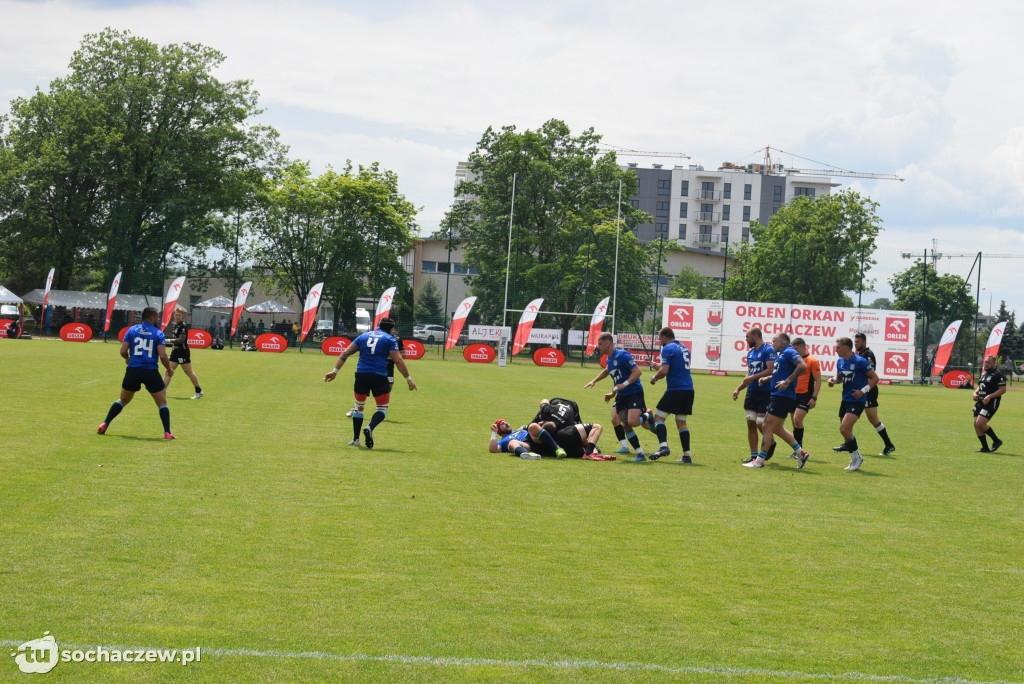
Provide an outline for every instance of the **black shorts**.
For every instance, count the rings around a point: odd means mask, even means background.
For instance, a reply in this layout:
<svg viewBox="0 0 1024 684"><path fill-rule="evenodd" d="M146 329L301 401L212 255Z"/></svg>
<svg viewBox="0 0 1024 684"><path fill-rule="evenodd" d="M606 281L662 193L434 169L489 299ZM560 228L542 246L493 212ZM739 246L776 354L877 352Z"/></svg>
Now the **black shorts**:
<svg viewBox="0 0 1024 684"><path fill-rule="evenodd" d="M813 391L803 394L797 395L797 399L794 411L798 409L804 410L806 412L810 410L809 402L814 398Z"/></svg>
<svg viewBox="0 0 1024 684"><path fill-rule="evenodd" d="M169 355L170 361L177 363L180 365L191 363L190 354L190 350L188 347L182 348L173 347Z"/></svg>
<svg viewBox="0 0 1024 684"><path fill-rule="evenodd" d="M859 417L862 413L866 406L865 402L842 402L840 406L838 415L841 421L846 414L851 413Z"/></svg>
<svg viewBox="0 0 1024 684"><path fill-rule="evenodd" d="M769 393L759 394L755 394L747 392L744 404L744 410L749 411L754 411L758 414L763 414L767 413L771 397Z"/></svg>
<svg viewBox="0 0 1024 684"><path fill-rule="evenodd" d="M695 394L694 390L667 390L659 401L656 408L659 411L668 415L687 416L691 415L694 401Z"/></svg>
<svg viewBox="0 0 1024 684"><path fill-rule="evenodd" d="M878 407L878 397L879 393L877 385L869 391L866 396L866 408L871 408Z"/></svg>
<svg viewBox="0 0 1024 684"><path fill-rule="evenodd" d="M797 399L784 396L771 396L767 413L780 418L784 418L794 411Z"/></svg>
<svg viewBox="0 0 1024 684"><path fill-rule="evenodd" d="M375 398L387 394L391 393L391 387L386 376L367 372L357 372L355 376L354 389L354 393L358 395L368 395L372 394Z"/></svg>
<svg viewBox="0 0 1024 684"><path fill-rule="evenodd" d="M143 368L129 367L126 370L122 383L122 388L127 391L138 392L144 384L150 394L158 393L166 388L165 384L158 370Z"/></svg>
<svg viewBox="0 0 1024 684"><path fill-rule="evenodd" d="M990 420L996 413L999 407L999 397L991 400L988 406L985 406L982 401L977 401L974 407L973 414L976 417L981 416Z"/></svg>
<svg viewBox="0 0 1024 684"><path fill-rule="evenodd" d="M554 437L559 446L566 451L569 458L581 458L584 454L582 438L575 424L570 426L557 430ZM588 435L594 424L583 424L583 431Z"/></svg>
<svg viewBox="0 0 1024 684"><path fill-rule="evenodd" d="M617 394L615 398L615 408L616 412L620 413L635 409L642 411L646 410L644 394L642 391L625 397Z"/></svg>

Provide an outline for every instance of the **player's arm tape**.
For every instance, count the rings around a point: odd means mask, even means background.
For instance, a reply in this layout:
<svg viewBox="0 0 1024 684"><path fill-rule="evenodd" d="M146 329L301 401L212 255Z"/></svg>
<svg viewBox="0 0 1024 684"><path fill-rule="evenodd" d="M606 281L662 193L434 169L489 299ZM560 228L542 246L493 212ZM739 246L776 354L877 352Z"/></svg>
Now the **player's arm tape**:
<svg viewBox="0 0 1024 684"><path fill-rule="evenodd" d="M492 440L496 440L498 439L498 435L496 431L492 430L490 439Z"/></svg>
<svg viewBox="0 0 1024 684"><path fill-rule="evenodd" d="M871 389L870 385L867 385L862 388L861 387L861 391L865 394L868 393Z"/></svg>

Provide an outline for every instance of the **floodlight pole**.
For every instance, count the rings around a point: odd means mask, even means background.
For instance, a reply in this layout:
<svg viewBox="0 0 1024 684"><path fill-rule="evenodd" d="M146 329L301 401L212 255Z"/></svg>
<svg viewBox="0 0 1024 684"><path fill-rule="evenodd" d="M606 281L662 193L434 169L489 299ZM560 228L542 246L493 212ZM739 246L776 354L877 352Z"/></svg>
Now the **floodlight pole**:
<svg viewBox="0 0 1024 684"><path fill-rule="evenodd" d="M619 240L621 215L622 182L620 178L618 189L617 215L616 222L616 242L612 302L612 316L611 333L615 335L617 293L617 280L619 261Z"/></svg>
<svg viewBox="0 0 1024 684"><path fill-rule="evenodd" d="M509 224L508 249L507 255L506 274L505 292L503 308L503 314L502 327L506 326L508 296L509 276L510 271L511 255L512 231L514 211L514 200L517 174L514 171L512 186L511 202Z"/></svg>

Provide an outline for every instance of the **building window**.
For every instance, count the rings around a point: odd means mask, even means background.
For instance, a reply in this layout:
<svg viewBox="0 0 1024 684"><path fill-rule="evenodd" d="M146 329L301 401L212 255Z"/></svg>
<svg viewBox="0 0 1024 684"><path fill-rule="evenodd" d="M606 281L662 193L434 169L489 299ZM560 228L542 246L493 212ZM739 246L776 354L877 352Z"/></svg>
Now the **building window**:
<svg viewBox="0 0 1024 684"><path fill-rule="evenodd" d="M712 181L703 181L702 184L701 195L701 199L706 199L711 200L715 198L715 183Z"/></svg>
<svg viewBox="0 0 1024 684"><path fill-rule="evenodd" d="M746 243L749 242L750 236L750 231L749 226L743 226L741 233L742 237L742 241Z"/></svg>
<svg viewBox="0 0 1024 684"><path fill-rule="evenodd" d="M773 201L780 203L783 201L783 187L780 185L776 185L773 189Z"/></svg>
<svg viewBox="0 0 1024 684"><path fill-rule="evenodd" d="M723 199L731 199L731 183L723 183Z"/></svg>
<svg viewBox="0 0 1024 684"><path fill-rule="evenodd" d="M640 204L639 200L630 200L630 205L635 209L639 209Z"/></svg>
<svg viewBox="0 0 1024 684"><path fill-rule="evenodd" d="M727 221L730 220L730 205L726 204L727 205L723 205L722 218L723 221Z"/></svg>
<svg viewBox="0 0 1024 684"><path fill-rule="evenodd" d="M452 271L454 274L469 275L475 275L477 271L475 266L467 266L463 264L459 263L452 263Z"/></svg>
<svg viewBox="0 0 1024 684"><path fill-rule="evenodd" d="M688 196L689 184L689 180L681 180L681 196L686 197Z"/></svg>
<svg viewBox="0 0 1024 684"><path fill-rule="evenodd" d="M683 219L687 218L688 206L687 202L681 202L679 209L679 218L683 218Z"/></svg>
<svg viewBox="0 0 1024 684"><path fill-rule="evenodd" d="M815 196L815 189L808 187L794 187L794 196L807 196L813 199Z"/></svg>
<svg viewBox="0 0 1024 684"><path fill-rule="evenodd" d="M724 244L728 243L729 239L729 230L728 226L723 226L721 230L721 242Z"/></svg>
<svg viewBox="0 0 1024 684"><path fill-rule="evenodd" d="M656 216L661 217L668 217L669 213L670 201L656 201Z"/></svg>
<svg viewBox="0 0 1024 684"><path fill-rule="evenodd" d="M657 194L662 195L670 195L671 181L670 179L658 179L658 187Z"/></svg>
<svg viewBox="0 0 1024 684"><path fill-rule="evenodd" d="M661 287L665 287L669 285L671 281L671 277L666 275L657 276L652 274L651 279L652 283Z"/></svg>
<svg viewBox="0 0 1024 684"><path fill-rule="evenodd" d="M668 223L655 223L655 237L659 238L663 237L668 238Z"/></svg>
<svg viewBox="0 0 1024 684"><path fill-rule="evenodd" d="M190 308L195 306L200 301L200 297L196 295L190 295L189 301L190 307Z"/></svg>
<svg viewBox="0 0 1024 684"><path fill-rule="evenodd" d="M744 184L744 200L751 201L752 184Z"/></svg>
<svg viewBox="0 0 1024 684"><path fill-rule="evenodd" d="M422 261L421 264L421 272L426 273L437 273L437 262L429 261Z"/></svg>
<svg viewBox="0 0 1024 684"><path fill-rule="evenodd" d="M746 222L750 222L750 206L746 204L743 208L743 216L742 220Z"/></svg>
<svg viewBox="0 0 1024 684"><path fill-rule="evenodd" d="M686 230L686 224L680 224L679 227L679 239L681 240L685 240L686 238L687 231Z"/></svg>
<svg viewBox="0 0 1024 684"><path fill-rule="evenodd" d="M699 229L700 230L699 241L701 243L712 243L712 227L709 225L701 225Z"/></svg>

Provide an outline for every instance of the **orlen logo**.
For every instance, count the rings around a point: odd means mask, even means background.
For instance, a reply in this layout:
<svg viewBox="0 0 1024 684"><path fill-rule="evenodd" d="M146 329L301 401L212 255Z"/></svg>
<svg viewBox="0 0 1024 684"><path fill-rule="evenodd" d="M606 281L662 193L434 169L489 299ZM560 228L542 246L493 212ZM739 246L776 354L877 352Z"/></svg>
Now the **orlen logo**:
<svg viewBox="0 0 1024 684"><path fill-rule="evenodd" d="M329 337L323 341L321 348L323 353L327 355L338 356L344 352L344 350L352 343L347 338L341 337Z"/></svg>
<svg viewBox="0 0 1024 684"><path fill-rule="evenodd" d="M60 329L60 336L64 341L84 342L90 340L93 333L89 326L79 323L67 323Z"/></svg>
<svg viewBox="0 0 1024 684"><path fill-rule="evenodd" d="M466 346L464 350L464 359L473 363L490 363L495 359L496 355L494 350L491 346L484 344L472 344Z"/></svg>
<svg viewBox="0 0 1024 684"><path fill-rule="evenodd" d="M195 329L191 329L188 334L187 341L188 348L208 348L212 343L212 337L210 333L204 330Z"/></svg>
<svg viewBox="0 0 1024 684"><path fill-rule="evenodd" d="M692 306L675 305L669 307L668 326L676 330L692 330L694 317Z"/></svg>
<svg viewBox="0 0 1024 684"><path fill-rule="evenodd" d="M909 376L909 355L904 352L886 352L885 356L884 371L886 375Z"/></svg>
<svg viewBox="0 0 1024 684"><path fill-rule="evenodd" d="M285 338L279 335L270 333L266 333L256 338L254 345L259 351L272 352L280 353L287 349L288 344Z"/></svg>
<svg viewBox="0 0 1024 684"><path fill-rule="evenodd" d="M942 384L947 387L955 389L962 387L969 384L973 384L973 377L964 371L960 370L946 372L942 378Z"/></svg>
<svg viewBox="0 0 1024 684"><path fill-rule="evenodd" d="M406 340L403 347L405 358L408 360L421 359L425 354L425 348L423 344L415 340Z"/></svg>
<svg viewBox="0 0 1024 684"><path fill-rule="evenodd" d="M887 317L886 321L884 341L906 342L909 341L909 331L910 327L908 318L895 318Z"/></svg>
<svg viewBox="0 0 1024 684"><path fill-rule="evenodd" d="M533 356L534 363L539 366L558 367L563 365L565 360L564 354L559 350L552 348L543 348L536 350Z"/></svg>

